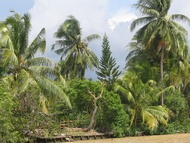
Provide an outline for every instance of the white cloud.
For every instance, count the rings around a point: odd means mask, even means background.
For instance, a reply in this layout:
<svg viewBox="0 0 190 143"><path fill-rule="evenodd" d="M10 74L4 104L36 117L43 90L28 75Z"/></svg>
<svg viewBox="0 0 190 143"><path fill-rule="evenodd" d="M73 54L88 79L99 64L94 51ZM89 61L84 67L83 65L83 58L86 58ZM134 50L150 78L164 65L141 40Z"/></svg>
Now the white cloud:
<svg viewBox="0 0 190 143"><path fill-rule="evenodd" d="M81 26L85 32L90 31L95 31L99 29L99 28L103 26L103 22L105 18L106 14L106 0L103 1L99 0L96 1L92 0L82 0L78 1L74 0L35 0L33 8L30 11L33 17L32 18L32 24L35 29L40 29L41 27L45 27L46 29L51 31L54 30L54 33L55 32L60 24L65 21L65 20L69 15L73 15L74 16L80 21L81 25Z"/></svg>
<svg viewBox="0 0 190 143"><path fill-rule="evenodd" d="M120 64L121 70L124 66L125 60L127 53L125 47L127 43L131 38L131 34L128 28L130 24L129 22L133 19L136 18L134 14L130 13L126 10L121 10L116 13L111 19L109 16L109 10L108 8L110 0L69 0L35 0L33 8L29 11L32 16L31 22L33 28L31 32L31 40L35 37L44 26L46 30L47 50L44 56L51 59L55 61L59 60L60 56L56 55L51 49L51 45L57 40L53 38L54 31L55 33L61 23L63 23L68 16L71 15L75 16L80 22L83 34L83 38L88 35L96 33L103 37L104 33L106 33L108 37L113 55L116 59L118 64ZM101 54L102 46L101 48L102 41L98 40L89 44L90 48L95 52L99 58ZM109 17L111 22L116 21L115 28L114 32L109 28L108 23L107 24ZM94 78L96 73L90 73L91 77ZM115 3L119 3L118 1L114 1ZM117 27L120 22L121 25ZM110 4L115 4L113 2Z"/></svg>
<svg viewBox="0 0 190 143"><path fill-rule="evenodd" d="M116 26L120 23L125 22L130 22L132 20L136 19L137 17L134 13L130 13L128 9L120 9L113 17L108 20L108 24L110 29L114 30Z"/></svg>
<svg viewBox="0 0 190 143"><path fill-rule="evenodd" d="M97 1L91 0L68 0L35 0L34 5L30 11L29 11L32 17L31 21L33 29L32 29L30 37L31 40L36 36L43 27L47 28L46 29L47 48L45 56L49 57L47 58L52 58L57 61L59 58L59 56L55 54L55 53L51 51L51 45L56 41L53 37L54 34L57 30L61 23L63 23L69 15L73 15L74 16L78 19L80 23L82 28L83 36L84 37L90 34L96 33L97 34L101 34L105 28L105 23L107 18L106 16L106 12L107 0L101 1L103 0L95 0Z"/></svg>
<svg viewBox="0 0 190 143"><path fill-rule="evenodd" d="M83 37L94 33L98 34L102 37L104 33L106 33L111 46L112 54L116 59L122 70L125 63L125 58L127 55L127 50L125 47L130 41L135 31L132 33L129 28L132 20L137 18L136 14L141 17L139 12L132 9L131 4L137 3L137 0L34 0L34 5L29 11L32 17L31 21L32 27L30 39L33 39L39 32L45 26L46 30L47 50L44 56L51 59L55 61L59 60L60 56L56 55L51 49L51 45L57 40L53 38L53 35L56 31L62 22L64 22L68 15L72 15L76 17L79 21L82 27ZM170 14L176 13L180 13L186 15L190 17L189 4L190 6L190 0L181 0L179 3L179 0L173 0L171 7ZM88 45L96 54L99 58L101 55L101 45L102 41L98 40L100 41L95 41ZM189 32L189 26L185 25L185 27ZM134 10L134 14L130 11ZM4 10L3 14L7 13ZM90 72L89 76L93 75ZM23 6L25 2L24 0L23 1ZM112 14L110 18L110 13ZM190 38L187 39L190 41ZM27 4L29 3L27 0Z"/></svg>

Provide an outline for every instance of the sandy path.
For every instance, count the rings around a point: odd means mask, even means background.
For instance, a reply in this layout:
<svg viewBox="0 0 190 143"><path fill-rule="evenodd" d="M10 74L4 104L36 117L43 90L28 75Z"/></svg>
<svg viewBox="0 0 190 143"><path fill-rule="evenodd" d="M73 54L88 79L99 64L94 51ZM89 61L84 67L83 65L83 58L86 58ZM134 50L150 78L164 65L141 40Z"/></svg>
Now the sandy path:
<svg viewBox="0 0 190 143"><path fill-rule="evenodd" d="M182 134L166 135L149 136L135 137L118 138L110 139L94 140L89 140L75 141L75 143L77 142L78 143L190 143L190 133L186 134Z"/></svg>

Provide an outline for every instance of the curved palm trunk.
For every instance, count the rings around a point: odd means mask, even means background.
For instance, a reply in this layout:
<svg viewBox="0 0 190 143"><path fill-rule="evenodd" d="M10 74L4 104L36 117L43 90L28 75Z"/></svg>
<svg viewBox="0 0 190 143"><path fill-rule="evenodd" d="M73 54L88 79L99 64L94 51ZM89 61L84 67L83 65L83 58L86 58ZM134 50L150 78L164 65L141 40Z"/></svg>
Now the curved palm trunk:
<svg viewBox="0 0 190 143"><path fill-rule="evenodd" d="M164 46L162 46L161 56L160 65L161 70L160 68L161 72L161 77L162 89L162 91L164 87L163 82L164 70L163 66L164 54ZM164 105L164 93L162 93L161 100L161 105Z"/></svg>

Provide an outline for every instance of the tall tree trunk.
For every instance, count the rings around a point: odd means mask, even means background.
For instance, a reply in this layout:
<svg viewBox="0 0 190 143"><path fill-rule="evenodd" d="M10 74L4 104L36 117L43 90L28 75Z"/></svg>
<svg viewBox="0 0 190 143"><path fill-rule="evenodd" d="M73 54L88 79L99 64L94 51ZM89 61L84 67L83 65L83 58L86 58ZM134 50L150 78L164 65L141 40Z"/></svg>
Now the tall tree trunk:
<svg viewBox="0 0 190 143"><path fill-rule="evenodd" d="M164 87L163 83L164 71L163 65L164 57L164 46L162 46L161 57L160 63L161 73L161 77L162 91ZM161 104L163 107L164 103L164 93L162 93L161 98Z"/></svg>
<svg viewBox="0 0 190 143"><path fill-rule="evenodd" d="M90 124L85 130L85 131L89 131L95 127L96 119L96 115L98 108L97 104L98 98L99 100L102 96L104 89L105 83L103 82L100 84L102 85L102 89L101 92L97 98L89 89L88 92L93 98L94 105L93 103L94 107L94 110L92 115Z"/></svg>

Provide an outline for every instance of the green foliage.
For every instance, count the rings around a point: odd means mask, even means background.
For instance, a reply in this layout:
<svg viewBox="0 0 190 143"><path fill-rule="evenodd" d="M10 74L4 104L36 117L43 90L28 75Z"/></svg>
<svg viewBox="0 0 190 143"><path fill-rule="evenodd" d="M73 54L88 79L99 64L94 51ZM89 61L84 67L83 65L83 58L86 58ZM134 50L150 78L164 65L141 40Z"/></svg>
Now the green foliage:
<svg viewBox="0 0 190 143"><path fill-rule="evenodd" d="M165 130L164 134L165 133L169 134L182 133L190 133L190 119L188 118L185 119L180 121L171 122Z"/></svg>
<svg viewBox="0 0 190 143"><path fill-rule="evenodd" d="M59 87L54 84L53 80L56 79L60 81L63 81L58 70L54 67L56 66L53 61L50 60L43 57L35 57L35 54L40 52L44 53L46 48L45 31L44 27L29 45L29 34L31 27L30 19L30 15L28 14L21 15L13 11L13 15L8 17L2 22L0 22L0 38L2 49L0 53L0 60L1 58L0 64L5 65L8 72L4 75L6 75L3 80L6 85L12 90L14 95L18 95L22 94L31 86L40 88L40 92L47 97L54 96L58 96L65 101L67 105L71 107L70 102L68 98L63 91Z"/></svg>
<svg viewBox="0 0 190 143"><path fill-rule="evenodd" d="M162 83L166 73L170 73L170 83L169 85L173 84L179 86L180 83L182 87L187 85L187 80L186 80L188 76L184 76L184 74L187 75L188 68L185 69L186 61L183 59L187 59L188 51L187 39L188 33L186 29L175 21L179 20L185 22L190 23L190 19L186 16L181 14L175 14L169 15L168 13L172 2L171 0L167 1L159 0L140 0L133 6L143 14L143 17L137 19L132 22L131 27L131 31L141 24L144 24L135 34L132 39L138 43L136 44L141 44L141 46L139 50L145 51L146 54L151 58L151 62L157 60L156 62L160 64L160 80ZM171 67L175 69L165 69L165 65L166 61L170 61ZM162 105L164 105L164 94L162 94ZM163 87L164 89L164 84Z"/></svg>
<svg viewBox="0 0 190 143"><path fill-rule="evenodd" d="M100 36L96 34L92 34L83 39L82 38L82 31L80 26L80 22L73 16L69 16L60 26L55 34L55 37L59 39L53 44L52 49L53 50L58 47L55 51L56 54L61 55L61 59L62 61L64 57L65 58L63 62L62 63L62 70L64 74L63 76L64 76L70 79L77 78L84 78L85 74L85 70L88 68L92 70L93 69L98 67L98 59L94 52L88 47L88 43L92 41L93 40L98 39L101 37Z"/></svg>
<svg viewBox="0 0 190 143"><path fill-rule="evenodd" d="M119 66L116 66L116 62L115 58L114 58L111 56L112 52L111 53L109 42L107 37L106 34L105 34L103 38L102 47L102 56L100 60L99 70L97 71L96 72L97 76L98 74L98 78L101 82L103 79L105 83L106 82L108 89L112 89L113 82L114 83L117 79L118 77L121 73L121 71L119 71Z"/></svg>
<svg viewBox="0 0 190 143"><path fill-rule="evenodd" d="M35 54L39 52L44 53L46 48L45 31L44 27L30 44L28 39L31 28L30 18L29 14L20 15L12 11L13 15L0 22L0 77L3 81L0 85L0 143L12 143L23 142L27 140L27 134L39 130L44 130L38 135L50 137L59 132L60 122L72 120L72 123L68 123L68 127L79 127L84 128L89 125L94 106L93 105L93 97L89 95L88 90L98 96L102 88L101 83L88 80L83 80L87 68L93 69L99 67L99 71L96 71L99 80L104 80L107 85L102 98L98 102L98 110L96 118L96 130L102 132L113 132L115 137L122 137L126 135L136 135L136 133L142 131L146 134L181 133L190 132L189 105L190 107L189 84L189 66L187 38L187 30L173 20L181 20L190 23L190 19L183 15L167 15L172 1L154 0L139 0L134 6L146 16L133 21L131 25L131 30L133 30L140 24L146 24L135 33L133 41L128 45L133 48L126 59L127 61L126 67L127 71L120 80L118 77L121 73L116 65L116 60L110 55L112 54L107 36L104 35L102 46L102 55L99 66L98 59L91 49L88 47L88 43L95 39L100 39L99 35L95 34L90 35L82 40L82 34L79 21L74 16L69 16L64 23L61 24L54 37L59 38L52 47L52 51L59 46L55 52L61 56L61 61L57 64L43 57L36 57ZM159 99L161 94L165 101L163 106L159 106ZM68 87L65 86L65 82L60 73L67 79L73 79L68 82ZM118 94L110 91L114 88ZM161 69L161 76L158 74ZM70 108L72 103L73 109Z"/></svg>
<svg viewBox="0 0 190 143"><path fill-rule="evenodd" d="M73 105L79 112L88 111L86 112L91 113L93 110L93 99L89 94L87 91L88 89L92 91L95 94L99 94L101 90L101 85L97 82L93 82L88 80L84 80L76 79L75 80L71 80L68 84L69 87L71 88L69 93L68 94L68 95L71 99L71 101Z"/></svg>
<svg viewBox="0 0 190 143"><path fill-rule="evenodd" d="M101 86L96 82L92 82L88 80L73 79L73 80L68 81L68 86L66 90L66 92L68 96L70 99L72 105L72 109L70 109L63 104L62 102L58 101L53 105L56 105L52 108L52 112L54 112L57 116L60 121L64 121L73 120L75 121L72 125L76 127L85 127L89 124L90 120L90 114L92 113L93 109L93 99L89 94L87 91L88 89L92 90L93 93L98 94L101 90Z"/></svg>
<svg viewBox="0 0 190 143"><path fill-rule="evenodd" d="M160 0L140 0L135 4L133 5L136 9L140 11L144 16L133 21L131 25L131 30L133 31L138 25L143 24L145 25L139 29L134 36L134 40L136 38L137 41L141 41L141 42L145 49L149 49L149 51L154 51L158 50L158 53L161 49L160 48L164 48L163 47L169 51L172 49L170 48L177 48L175 49L181 48L180 43L183 47L185 42L186 44L187 31L182 26L175 22L175 21L179 20L190 23L190 19L187 17L181 14L177 14L169 15L168 12L170 8L172 1L167 1L167 2ZM177 49L175 52L179 52ZM157 48L159 46L161 47Z"/></svg>
<svg viewBox="0 0 190 143"><path fill-rule="evenodd" d="M28 140L28 134L32 132L36 134L36 129L39 130L43 130L43 132L37 135L46 136L54 136L52 135L60 131L59 121L58 123L55 116L52 116L51 112L50 111L48 115L43 113L43 110L41 106L39 101L40 99L40 89L36 87L36 89L32 85L31 87L27 89L24 93L20 94L17 96L13 96L8 93L10 91L2 92L6 90L0 90L2 94L0 94L1 98L0 99L0 109L2 112L2 114L0 114L0 128L1 126L0 132L0 142L4 143L4 140L15 143L18 142L23 142ZM1 86L1 89L3 89L3 86ZM54 102L51 102L51 106L52 104Z"/></svg>
<svg viewBox="0 0 190 143"><path fill-rule="evenodd" d="M105 92L100 104L100 108L98 113L97 122L97 129L102 132L113 132L115 137L122 137L128 134L129 128L129 118L128 114L124 111L123 104L122 106L121 101L119 95L115 94L112 92Z"/></svg>
<svg viewBox="0 0 190 143"><path fill-rule="evenodd" d="M9 142L12 143L20 142L21 140L21 136L17 129L16 130L15 124L17 124L18 118L15 118L14 115L14 110L16 109L17 105L16 101L15 103L15 98L6 91L5 86L4 88L1 82L0 85L0 142L3 143Z"/></svg>
<svg viewBox="0 0 190 143"><path fill-rule="evenodd" d="M0 78L2 78L4 74L5 72L6 74L6 72L5 68L0 66Z"/></svg>
<svg viewBox="0 0 190 143"><path fill-rule="evenodd" d="M187 117L188 109L189 109L186 99L185 99L183 94L180 94L182 93L178 90L174 90L172 93L170 90L169 94L167 91L165 98L165 104L171 111L172 112L171 115L172 118L171 119L172 121L176 121L181 120L181 121L186 119Z"/></svg>
<svg viewBox="0 0 190 143"><path fill-rule="evenodd" d="M82 127L84 128L88 126L90 122L91 115L93 111L93 98L89 94L87 91L88 89L94 94L98 96L100 93L102 87L101 86L100 82L95 82L87 80L83 80L75 79L68 82L69 87L66 92L70 99L72 104L73 109L72 110L67 108L63 105L59 104L58 111L59 109L59 119L63 121L73 120L74 122L71 126L78 127ZM128 133L129 127L129 118L125 111L118 95L108 91L104 88L104 93L102 98L98 100L98 111L96 121L96 125L95 129L101 132L113 132L115 137L121 137Z"/></svg>
<svg viewBox="0 0 190 143"><path fill-rule="evenodd" d="M126 110L130 115L131 122L130 125L135 128L140 125L142 124L148 127L152 130L154 130L158 127L159 123L166 125L169 118L169 116L167 108L158 105L154 105L158 99L159 95L163 92L160 92L159 85L157 88L157 84L154 80L150 80L145 83L142 82L138 75L133 71L129 71L127 72L126 72L122 79L118 80L116 84L115 85L115 90L119 95L120 93L121 100L126 106ZM166 91L170 89L169 87L168 89L163 90L163 91L167 90Z"/></svg>

